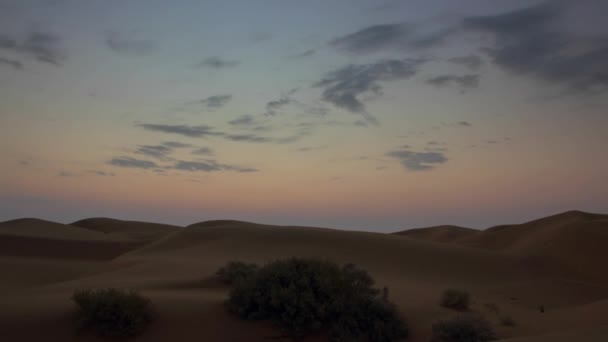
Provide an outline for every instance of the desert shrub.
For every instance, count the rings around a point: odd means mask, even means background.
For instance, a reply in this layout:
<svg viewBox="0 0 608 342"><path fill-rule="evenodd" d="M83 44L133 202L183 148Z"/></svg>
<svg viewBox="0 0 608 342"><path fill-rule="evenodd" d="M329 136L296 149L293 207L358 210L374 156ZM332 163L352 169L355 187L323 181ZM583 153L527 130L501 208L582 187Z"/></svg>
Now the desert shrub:
<svg viewBox="0 0 608 342"><path fill-rule="evenodd" d="M394 306L388 300L382 300L379 290L373 287L374 282L368 273L350 264L342 266L326 261L292 258L272 262L260 268L254 275L241 282L235 284L230 293L229 304L232 310L242 318L249 319L270 320L286 331L289 335L299 337L326 330L333 341L345 340L392 341L406 337L408 332L406 324L400 318Z"/></svg>
<svg viewBox="0 0 608 342"><path fill-rule="evenodd" d="M241 262L232 261L227 264L219 269L216 274L220 281L227 285L231 285L244 280L253 275L257 272L258 268L256 264L251 263L249 264Z"/></svg>
<svg viewBox="0 0 608 342"><path fill-rule="evenodd" d="M446 289L442 294L440 301L440 305L444 307L454 309L459 311L463 311L468 310L470 302L470 296L468 292L456 289Z"/></svg>
<svg viewBox="0 0 608 342"><path fill-rule="evenodd" d="M460 316L449 320L439 321L432 326L432 342L482 342L495 340L496 336L490 323L481 317L477 316Z"/></svg>
<svg viewBox="0 0 608 342"><path fill-rule="evenodd" d="M504 316L500 318L500 321L501 325L511 327L515 326L516 324L512 317L508 316Z"/></svg>
<svg viewBox="0 0 608 342"><path fill-rule="evenodd" d="M138 335L145 330L152 317L152 313L149 299L146 298L133 291L127 291L111 288L109 289L87 290L74 292L72 299L79 308L78 314L81 328L90 329L100 336L123 337L130 337Z"/></svg>

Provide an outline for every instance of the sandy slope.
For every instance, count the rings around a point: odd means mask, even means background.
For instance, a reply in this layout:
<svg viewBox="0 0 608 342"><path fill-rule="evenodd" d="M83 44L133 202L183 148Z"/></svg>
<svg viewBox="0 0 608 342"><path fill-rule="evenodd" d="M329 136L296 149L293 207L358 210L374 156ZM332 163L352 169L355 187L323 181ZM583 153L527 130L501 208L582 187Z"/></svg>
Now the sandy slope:
<svg viewBox="0 0 608 342"><path fill-rule="evenodd" d="M406 230L394 233L396 234L412 238L438 242L453 242L479 233L479 230L451 225L443 225L441 226L437 226L425 228L419 228Z"/></svg>
<svg viewBox="0 0 608 342"><path fill-rule="evenodd" d="M604 269L603 263L608 260L608 250L605 245L608 240L608 215L595 214L576 211L571 211L520 224L496 226L482 231L471 232L467 229L451 226L435 227L411 230L397 233L407 236L411 236L429 241L449 242L465 246L498 251L541 263L548 267L558 269L569 268L570 272L593 280L608 281L608 273ZM441 238L446 235L450 235L456 238Z"/></svg>
<svg viewBox="0 0 608 342"><path fill-rule="evenodd" d="M274 259L292 256L316 257L342 262L352 262L368 270L381 286L389 286L391 296L411 326L411 341L428 341L432 322L455 314L436 305L439 295L444 288L455 287L470 290L474 299L473 310L482 314L492 321L502 338L529 338L525 340L577 337L579 341L608 338L608 281L599 275L606 258L592 247L577 248L577 244L590 240L606 245L602 217L567 215L533 223L533 228L516 226L509 236L510 227L479 233L458 230L457 238L441 229L428 235L430 241L423 240L424 233L413 238L401 235L355 232L303 227L278 227L234 221L213 221L192 225L183 229L163 228L150 224L151 233L146 232L145 224L103 219L79 221L72 227L111 237L120 237L131 242L144 236L153 241L126 249L109 260L84 261L75 257L48 256L44 258L18 255L0 256L0 272L13 272L14 281L0 287L0 334L12 341L66 341L97 340L91 337L75 336L73 328L73 304L68 300L74 289L113 286L139 289L153 300L158 316L156 323L138 341L265 341L279 335L268 323L241 321L230 315L222 304L228 291L213 278L214 271L230 259L262 263ZM588 271L575 273L570 267L557 267L563 262L544 249L532 259L528 250L543 247L565 251L571 265ZM497 323L503 315L511 316L518 324L513 328L502 327ZM472 240L483 234L491 234L499 237ZM546 313L539 313L538 305L545 305ZM495 239L506 239L509 243L497 243ZM36 227L47 235L48 228ZM84 254L75 247L66 248ZM542 240L556 242L543 245ZM28 245L26 241L13 243ZM0 235L0 243L6 235Z"/></svg>
<svg viewBox="0 0 608 342"><path fill-rule="evenodd" d="M103 234L78 227L36 219L26 218L2 222L0 222L0 235L12 235L26 237L44 238L62 240L107 240L108 238Z"/></svg>
<svg viewBox="0 0 608 342"><path fill-rule="evenodd" d="M118 239L124 239L145 242L150 242L158 239L164 236L178 231L181 227L169 225L134 221L128 221L105 218L91 218L78 221L71 224L73 226L87 229L92 231L104 233L111 238Z"/></svg>

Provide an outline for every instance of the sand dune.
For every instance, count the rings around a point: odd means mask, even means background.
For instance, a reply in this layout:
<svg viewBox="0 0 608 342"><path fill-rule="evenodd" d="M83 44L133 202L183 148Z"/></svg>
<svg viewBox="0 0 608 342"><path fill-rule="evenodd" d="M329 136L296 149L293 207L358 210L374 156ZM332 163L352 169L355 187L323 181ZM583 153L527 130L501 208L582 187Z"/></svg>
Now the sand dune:
<svg viewBox="0 0 608 342"><path fill-rule="evenodd" d="M574 212L517 225L497 227L481 232L459 227L444 226L393 234L369 233L305 227L264 225L230 220L201 222L185 228L109 219L87 219L69 226L35 221L0 224L0 245L1 251L14 251L0 255L0 271L13 273L14 279L0 287L0 332L11 341L55 340L60 341L97 340L74 334L71 315L74 309L69 297L75 289L113 286L139 289L152 299L159 316L149 331L138 339L142 341L190 340L227 341L265 341L280 335L268 322L243 322L228 313L222 303L228 290L212 278L215 270L228 261L235 260L262 263L279 258L295 256L322 258L342 263L352 262L368 270L380 286L388 285L391 297L411 326L411 341L429 341L431 324L438 319L449 317L455 314L437 305L439 295L444 288L455 287L470 291L474 300L472 309L491 319L501 338L520 338L524 341L576 338L581 341L608 338L608 279L602 276L606 255L599 247L608 243L606 232L606 216ZM17 250L48 250L58 243L73 255L19 255ZM510 315L518 324L514 327L502 327L497 323L502 315ZM96 249L109 257L85 260L86 251ZM117 243L133 244L119 252L114 249ZM21 226L20 235L3 232ZM49 237L53 227L58 230L53 239ZM546 307L546 313L539 313L538 305ZM555 267L569 262L571 267ZM85 234L96 238L84 239Z"/></svg>
<svg viewBox="0 0 608 342"><path fill-rule="evenodd" d="M181 228L176 226L161 224L133 221L128 221L105 218L89 218L72 223L71 226L79 227L106 234L112 238L124 239L144 242L148 242L156 240L162 237L175 232Z"/></svg>
<svg viewBox="0 0 608 342"><path fill-rule="evenodd" d="M101 233L77 227L38 219L27 218L8 221L0 222L0 235L10 235L26 237L44 238L62 240L108 240L108 237Z"/></svg>
<svg viewBox="0 0 608 342"><path fill-rule="evenodd" d="M435 227L411 230L397 233L403 235L431 241L455 243L464 246L493 250L511 254L523 258L527 258L550 265L556 268L569 268L571 272L594 279L608 281L608 274L602 265L608 258L608 250L605 245L608 240L608 215L595 214L576 211L567 212L520 224L495 226L482 231L472 232L451 226ZM445 238L446 234L455 238Z"/></svg>
<svg viewBox="0 0 608 342"><path fill-rule="evenodd" d="M451 225L440 225L442 226L437 226L425 228L419 228L406 230L394 233L400 235L412 238L425 240L439 242L453 242L479 233L479 230Z"/></svg>

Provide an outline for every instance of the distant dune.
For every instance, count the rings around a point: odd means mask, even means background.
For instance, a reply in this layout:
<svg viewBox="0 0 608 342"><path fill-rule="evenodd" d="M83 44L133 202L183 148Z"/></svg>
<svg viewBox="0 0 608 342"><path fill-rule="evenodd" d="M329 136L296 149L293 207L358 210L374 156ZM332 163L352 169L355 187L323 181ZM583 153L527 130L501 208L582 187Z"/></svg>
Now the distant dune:
<svg viewBox="0 0 608 342"><path fill-rule="evenodd" d="M602 265L608 260L608 249L606 245L608 238L608 215L587 213L579 211L570 211L520 224L495 226L482 231L452 226L443 226L409 230L396 233L403 235L429 241L454 243L459 245L492 250L549 263L558 263L557 267L568 267L573 271L592 278L608 281L608 274Z"/></svg>
<svg viewBox="0 0 608 342"><path fill-rule="evenodd" d="M78 221L71 224L73 226L107 234L110 238L120 238L137 241L149 242L160 238L164 236L178 231L181 227L169 225L134 221L126 221L107 218L91 218Z"/></svg>
<svg viewBox="0 0 608 342"><path fill-rule="evenodd" d="M78 227L37 219L25 218L0 223L0 234L5 235L11 235L25 237L46 238L60 240L106 240L109 238L102 234Z"/></svg>
<svg viewBox="0 0 608 342"><path fill-rule="evenodd" d="M216 269L231 260L263 263L275 259L296 256L321 258L343 263L352 262L368 270L380 286L389 286L391 297L411 326L411 341L429 341L431 323L455 314L437 305L441 290L452 287L466 289L473 297L473 310L483 315L493 323L500 337L517 341L608 341L608 279L605 264L608 260L608 215L568 212L521 224L495 227L481 231L451 225L409 230L393 234L370 233L294 226L274 226L229 220L207 221L184 227L102 218L87 219L68 225L33 219L16 220L0 223L0 272L9 278L0 283L0 334L6 341L95 341L75 334L72 315L74 308L69 298L75 289L102 287L137 288L152 299L159 318L138 341L266 341L280 335L268 322L244 322L228 313L223 303L227 296L227 289L213 279ZM516 321L516 327L502 327L498 319L506 314ZM543 314L538 311L540 304L547 309Z"/></svg>
<svg viewBox="0 0 608 342"><path fill-rule="evenodd" d="M433 227L423 228L411 229L394 233L397 234L412 238L425 240L439 242L453 242L475 234L480 232L479 230L451 225L442 225Z"/></svg>

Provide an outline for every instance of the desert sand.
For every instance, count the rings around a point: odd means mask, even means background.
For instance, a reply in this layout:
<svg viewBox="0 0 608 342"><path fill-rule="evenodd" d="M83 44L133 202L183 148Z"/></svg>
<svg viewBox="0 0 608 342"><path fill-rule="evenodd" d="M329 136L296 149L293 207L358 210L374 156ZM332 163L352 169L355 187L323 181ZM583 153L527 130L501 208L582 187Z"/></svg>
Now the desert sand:
<svg viewBox="0 0 608 342"><path fill-rule="evenodd" d="M150 328L136 341L256 341L279 340L280 332L267 322L243 322L227 311L224 304L229 290L214 278L214 272L226 262L234 260L262 263L275 259L296 256L316 257L341 263L352 262L368 271L380 286L388 286L389 294L410 326L410 341L429 341L432 322L458 314L438 305L439 296L445 288L460 288L470 292L473 299L471 311L479 313L492 322L500 338L509 341L608 341L608 247L608 215L568 212L521 224L494 227L481 231L452 225L409 230L391 234L358 232L309 227L273 226L235 221L208 221L184 227L100 218L87 219L68 225L34 219L21 219L0 223L0 340L8 341L99 341L95 336L76 334L74 318L75 307L70 298L75 289L115 287L138 289L151 299L157 316ZM517 324L513 327L501 327L499 319L509 315ZM310 341L324 340L314 336Z"/></svg>

